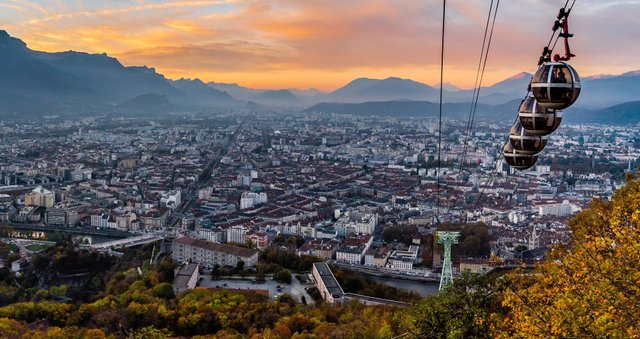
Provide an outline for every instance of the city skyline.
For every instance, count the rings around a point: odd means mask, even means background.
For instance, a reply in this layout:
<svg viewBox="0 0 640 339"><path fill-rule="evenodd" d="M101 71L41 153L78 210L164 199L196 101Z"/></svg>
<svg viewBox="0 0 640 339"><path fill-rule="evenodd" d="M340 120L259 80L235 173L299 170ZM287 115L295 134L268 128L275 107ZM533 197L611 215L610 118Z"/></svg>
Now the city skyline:
<svg viewBox="0 0 640 339"><path fill-rule="evenodd" d="M358 77L383 78L394 76L413 79L433 85L438 83L441 1L406 1L400 5L390 1L340 3L340 12L331 2L257 1L114 1L107 5L94 1L61 2L9 0L0 4L0 18L9 33L22 39L33 49L48 51L75 50L92 53L107 53L128 65L148 65L171 78L200 78L206 81L231 82L254 88L315 88L333 90ZM585 75L622 73L640 68L633 58L640 51L638 46L623 43L640 27L631 14L638 1L578 1L570 20L575 37L571 44L578 57L571 62ZM533 72L540 49L546 42L558 9L565 1L520 0L501 3L499 10L484 85L490 85L522 71ZM447 14L447 37L445 49L445 82L467 88L473 84L489 1L450 1ZM615 26L609 23L616 17Z"/></svg>

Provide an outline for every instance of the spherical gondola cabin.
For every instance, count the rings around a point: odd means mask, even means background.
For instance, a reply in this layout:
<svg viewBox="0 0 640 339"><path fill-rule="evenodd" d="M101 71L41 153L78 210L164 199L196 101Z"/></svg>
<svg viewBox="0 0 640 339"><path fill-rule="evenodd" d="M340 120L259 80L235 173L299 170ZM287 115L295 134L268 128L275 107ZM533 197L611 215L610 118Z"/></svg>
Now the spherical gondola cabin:
<svg viewBox="0 0 640 339"><path fill-rule="evenodd" d="M519 120L516 120L510 131L509 138L509 142L514 150L522 154L530 155L534 155L542 151L546 145L548 140L547 137L542 136L538 135L531 135L528 131L524 129Z"/></svg>
<svg viewBox="0 0 640 339"><path fill-rule="evenodd" d="M531 135L548 135L555 131L560 126L562 119L562 112L544 108L539 104L533 96L527 96L521 103L519 109L519 120L525 130Z"/></svg>
<svg viewBox="0 0 640 339"><path fill-rule="evenodd" d="M566 63L562 62L544 62L538 69L534 75L531 82L531 89L534 97L543 108L558 110L566 109L576 101L580 93L581 85L579 76L573 67Z"/></svg>
<svg viewBox="0 0 640 339"><path fill-rule="evenodd" d="M534 166L538 159L538 155L531 155L523 154L515 150L512 146L510 142L507 142L503 149L503 154L506 162L512 167L519 170L525 170Z"/></svg>

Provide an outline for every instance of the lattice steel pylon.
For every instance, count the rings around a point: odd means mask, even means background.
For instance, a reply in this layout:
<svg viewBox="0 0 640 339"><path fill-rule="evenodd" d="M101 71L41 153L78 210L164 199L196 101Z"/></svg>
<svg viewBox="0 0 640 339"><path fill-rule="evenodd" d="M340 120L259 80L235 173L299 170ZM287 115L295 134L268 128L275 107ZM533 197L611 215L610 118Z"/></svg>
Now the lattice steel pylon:
<svg viewBox="0 0 640 339"><path fill-rule="evenodd" d="M437 242L444 245L444 253L442 270L439 288L441 290L452 281L453 277L452 267L451 252L451 246L458 243L458 237L460 236L460 232L438 231L436 234L438 239Z"/></svg>

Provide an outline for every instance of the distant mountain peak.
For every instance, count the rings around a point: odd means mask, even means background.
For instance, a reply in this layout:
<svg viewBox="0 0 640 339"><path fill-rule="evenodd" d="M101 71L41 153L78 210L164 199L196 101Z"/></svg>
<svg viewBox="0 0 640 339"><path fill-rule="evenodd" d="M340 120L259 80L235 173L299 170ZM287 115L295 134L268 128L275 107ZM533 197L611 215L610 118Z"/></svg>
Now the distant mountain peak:
<svg viewBox="0 0 640 339"><path fill-rule="evenodd" d="M189 104L193 105L207 107L205 106L227 107L239 105L227 91L217 89L204 83L203 81L198 78L191 79L187 78L179 78L181 79L171 81L172 85L186 94L189 98Z"/></svg>
<svg viewBox="0 0 640 339"><path fill-rule="evenodd" d="M26 43L19 39L11 36L6 30L0 30L0 48L9 48L26 49L27 47Z"/></svg>
<svg viewBox="0 0 640 339"><path fill-rule="evenodd" d="M260 102L268 104L285 105L289 104L298 103L299 99L288 90L284 89L278 90L266 90L256 94L255 98Z"/></svg>
<svg viewBox="0 0 640 339"><path fill-rule="evenodd" d="M206 85L203 81L198 78L191 79L189 78L181 78L177 80L176 81L176 82L180 82L196 84L201 85Z"/></svg>
<svg viewBox="0 0 640 339"><path fill-rule="evenodd" d="M192 80L192 82L197 84L200 85L207 86L206 83L204 83L201 79L197 78L196 78Z"/></svg>
<svg viewBox="0 0 640 339"><path fill-rule="evenodd" d="M640 70L633 70L635 71L630 71L622 74L622 76L640 76Z"/></svg>
<svg viewBox="0 0 640 339"><path fill-rule="evenodd" d="M160 74L158 73L157 73L155 68L144 65L142 66L129 66L126 68L136 70L143 73L152 74ZM164 75L161 76L164 78Z"/></svg>
<svg viewBox="0 0 640 339"><path fill-rule="evenodd" d="M357 78L349 82L350 83L364 82L367 81L377 80L378 79L374 79L365 77L361 77Z"/></svg>
<svg viewBox="0 0 640 339"><path fill-rule="evenodd" d="M520 72L504 80L519 80L525 78L527 78L532 76L532 74L527 72Z"/></svg>
<svg viewBox="0 0 640 339"><path fill-rule="evenodd" d="M458 91L462 90L461 88L449 82L444 82L443 87L444 90L451 91ZM436 88L440 88L440 84L437 84L432 87Z"/></svg>
<svg viewBox="0 0 640 339"><path fill-rule="evenodd" d="M206 84L214 88L216 88L216 86L228 87L240 89L248 89L250 88L243 87L236 83L228 83L211 81L209 82L206 83Z"/></svg>
<svg viewBox="0 0 640 339"><path fill-rule="evenodd" d="M65 59L69 62L76 63L85 63L89 65L96 66L115 66L119 68L125 67L114 57L110 57L107 53L95 53L95 54L77 51L69 50L67 51L53 54Z"/></svg>
<svg viewBox="0 0 640 339"><path fill-rule="evenodd" d="M399 77L395 76L391 76L381 79L365 77L360 77L355 79L351 81L351 83L355 82L372 81L380 82L381 81L407 81L416 82L413 80Z"/></svg>
<svg viewBox="0 0 640 339"><path fill-rule="evenodd" d="M595 75L580 77L584 80L592 80L605 79L610 78L615 76L611 74L597 74Z"/></svg>
<svg viewBox="0 0 640 339"><path fill-rule="evenodd" d="M423 100L435 98L435 91L431 86L409 79L405 79L398 77L393 76L383 79L357 78L344 86L334 91L323 96L322 100L329 102L355 102L359 103L371 101L410 100Z"/></svg>

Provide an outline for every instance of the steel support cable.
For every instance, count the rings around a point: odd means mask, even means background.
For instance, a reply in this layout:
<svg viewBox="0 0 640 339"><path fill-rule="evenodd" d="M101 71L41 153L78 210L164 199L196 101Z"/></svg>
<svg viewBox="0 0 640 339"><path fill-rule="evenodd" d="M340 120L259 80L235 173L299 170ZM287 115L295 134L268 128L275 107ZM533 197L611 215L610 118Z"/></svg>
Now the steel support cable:
<svg viewBox="0 0 640 339"><path fill-rule="evenodd" d="M556 31L557 30L554 30L547 44L547 46L548 48L551 44L555 35ZM565 9L565 11L570 0L566 0L565 4L562 9ZM574 0L574 4L575 2L575 0ZM573 8L573 3L572 6Z"/></svg>
<svg viewBox="0 0 640 339"><path fill-rule="evenodd" d="M497 166L492 170L492 171L488 181L481 191L477 198L473 208L472 210L474 211L479 207L484 196L489 186L492 186L495 179L495 177L498 171ZM516 118L513 123L515 123L519 118L517 115ZM501 152L501 150L498 151Z"/></svg>
<svg viewBox="0 0 640 339"><path fill-rule="evenodd" d="M498 0L494 11L493 18L486 49L484 59L477 90L475 100L472 104L473 105L472 112L470 119L470 124L468 134L469 138L472 131L474 121L478 103L479 99L479 96L486 67L486 65L490 48L496 20L498 8L501 0ZM465 150L466 148L466 142L465 144Z"/></svg>
<svg viewBox="0 0 640 339"><path fill-rule="evenodd" d="M492 172L491 176L490 176L488 181L483 188L476 201L472 210L475 212L475 210L479 207L488 187L493 185L493 181L495 180L495 176L497 173L497 165Z"/></svg>
<svg viewBox="0 0 640 339"><path fill-rule="evenodd" d="M483 40L475 79L468 119L465 131L465 137L463 145L463 150L460 159L459 171L462 172L465 157L466 157L468 139L470 138L471 128L471 117L473 109L473 103L475 99L478 88L478 81L481 69L483 59L487 36L491 15L493 8L493 4L494 0L491 0L484 31Z"/></svg>
<svg viewBox="0 0 640 339"><path fill-rule="evenodd" d="M559 33L555 38L553 44L549 50L550 52L548 53L552 54L551 53L555 48L560 37L561 37ZM575 4L575 1L577 0L573 0L573 1L567 12L566 8L569 1L570 0L567 0L567 2L563 8L565 9L566 13L570 13L570 12ZM555 35L556 31L555 30L554 33L551 38L547 47L549 47L551 41ZM559 28L557 31L560 31Z"/></svg>
<svg viewBox="0 0 640 339"><path fill-rule="evenodd" d="M549 55L551 55L553 50L554 50L558 40L559 40L560 36L560 29L554 29L552 33L550 38L546 46L546 48L548 51ZM570 0L567 0L561 10L564 10L565 13L570 13L570 12L573 8L575 4L576 0L573 0L568 10L567 11L567 7L568 5ZM553 46L552 44L553 41Z"/></svg>
<svg viewBox="0 0 640 339"><path fill-rule="evenodd" d="M441 152L442 130L442 126L443 86L444 60L445 27L446 11L446 0L443 0L442 17L441 45L440 72L440 82L439 105L439 117L438 140L437 165L436 179L437 189L437 202L436 215L439 224L440 202L440 182L441 160Z"/></svg>

